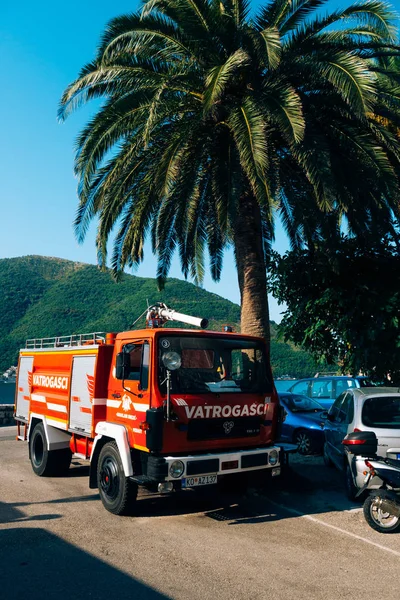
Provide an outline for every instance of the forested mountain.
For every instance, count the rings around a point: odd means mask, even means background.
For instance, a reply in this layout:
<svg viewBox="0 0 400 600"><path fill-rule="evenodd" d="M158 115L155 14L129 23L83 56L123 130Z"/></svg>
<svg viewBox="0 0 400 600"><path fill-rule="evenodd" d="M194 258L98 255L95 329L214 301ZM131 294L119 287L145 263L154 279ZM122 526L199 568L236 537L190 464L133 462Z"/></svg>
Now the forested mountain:
<svg viewBox="0 0 400 600"><path fill-rule="evenodd" d="M155 279L125 275L121 283L115 283L109 273L100 271L96 266L55 258L36 256L0 259L0 372L16 362L19 348L24 346L27 338L56 336L97 331L125 331L146 308L148 300L152 305L159 300L180 312L208 318L210 322L209 328L217 330L224 324L232 324L236 331L240 330L240 309L238 305L187 282L172 278L167 280L164 292L158 291ZM276 340L276 326L271 322L271 358L275 377L287 374L296 377L312 375L319 369L307 353ZM143 318L136 327L144 326Z"/></svg>

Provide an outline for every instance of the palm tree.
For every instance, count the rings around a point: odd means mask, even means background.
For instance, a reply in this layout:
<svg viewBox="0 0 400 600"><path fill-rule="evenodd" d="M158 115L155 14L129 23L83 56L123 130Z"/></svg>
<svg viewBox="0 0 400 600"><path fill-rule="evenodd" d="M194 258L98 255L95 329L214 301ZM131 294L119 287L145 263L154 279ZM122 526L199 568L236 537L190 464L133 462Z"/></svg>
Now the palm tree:
<svg viewBox="0 0 400 600"><path fill-rule="evenodd" d="M241 296L241 327L244 332L269 338L266 266L273 237L275 215L280 213L293 246L313 242L319 237L339 230L341 221L346 216L350 231L357 233L379 221L390 228L399 211L399 143L387 124L400 123L400 97L399 74L390 69L390 62L396 54L394 17L386 3L369 0L321 17L319 9L327 0L272 0L251 19L249 0L148 0L139 12L113 19L105 30L95 60L87 65L63 94L59 115L62 120L78 106L98 97L105 101L78 137L75 170L79 180L80 202L75 223L77 238L82 241L92 218L98 217L97 245L99 265L106 265L109 234L117 227L111 264L115 274L142 261L145 238L149 233L158 259L158 279L161 286L167 276L173 253L178 250L183 273L201 283L204 273L204 256L207 249L213 280L220 279L224 248L233 244ZM386 121L375 119L380 114Z"/></svg>

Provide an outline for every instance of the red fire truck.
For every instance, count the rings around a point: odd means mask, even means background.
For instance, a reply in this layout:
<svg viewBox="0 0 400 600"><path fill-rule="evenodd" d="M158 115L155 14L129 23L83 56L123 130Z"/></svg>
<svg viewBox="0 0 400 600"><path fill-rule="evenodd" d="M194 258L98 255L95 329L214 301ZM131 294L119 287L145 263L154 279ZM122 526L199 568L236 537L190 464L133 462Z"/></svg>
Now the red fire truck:
<svg viewBox="0 0 400 600"><path fill-rule="evenodd" d="M147 310L146 328L119 333L74 335L63 337L28 340L19 357L15 418L18 424L18 438L28 440L30 460L35 473L40 476L62 476L69 468L72 456L90 460L89 487L98 489L105 508L115 514L127 514L133 510L139 484L161 493L214 484L223 479L255 475L260 479L270 473L274 476L280 473L280 448L274 445L279 420L279 402L273 383L267 350L263 339L232 332L228 326L223 332L206 331L207 321L178 313L159 303ZM162 328L169 319L201 327L202 330Z"/></svg>

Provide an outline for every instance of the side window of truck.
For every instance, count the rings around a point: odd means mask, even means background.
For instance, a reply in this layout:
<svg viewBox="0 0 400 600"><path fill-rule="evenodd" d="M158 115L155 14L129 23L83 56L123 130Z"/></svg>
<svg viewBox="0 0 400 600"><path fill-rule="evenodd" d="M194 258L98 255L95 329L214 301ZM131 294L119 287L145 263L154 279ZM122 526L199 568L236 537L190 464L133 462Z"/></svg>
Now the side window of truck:
<svg viewBox="0 0 400 600"><path fill-rule="evenodd" d="M149 342L143 342L126 344L122 349L123 352L129 356L128 364L129 366L128 373L125 373L125 380L139 381L143 390L148 389L149 369Z"/></svg>
<svg viewBox="0 0 400 600"><path fill-rule="evenodd" d="M128 344L123 347L123 352L129 355L129 370L125 377L128 380L139 380L140 376L140 371L142 352L142 348L143 344L142 343L138 344Z"/></svg>

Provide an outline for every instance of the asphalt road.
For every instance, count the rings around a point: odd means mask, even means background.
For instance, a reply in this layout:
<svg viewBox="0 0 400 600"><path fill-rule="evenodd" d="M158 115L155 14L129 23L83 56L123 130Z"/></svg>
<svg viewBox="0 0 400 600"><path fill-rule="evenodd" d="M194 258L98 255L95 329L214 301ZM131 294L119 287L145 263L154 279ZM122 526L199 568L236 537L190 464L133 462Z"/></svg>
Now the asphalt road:
<svg viewBox="0 0 400 600"><path fill-rule="evenodd" d="M360 507L347 501L343 493L339 473L325 467L320 457L296 457L286 478L260 494L255 494L206 497L190 492L177 497L155 497L140 495L136 517L117 517L104 510L96 492L87 487L88 468L75 459L68 477L47 479L35 476L31 470L26 443L12 440L14 429L4 428L0 433L0 599L5 600L23 598L48 600L70 598L157 600L165 598L200 600L208 599L335 600L341 599L360 600L377 594L386 600L399 599L400 534L385 535L372 531L363 519Z"/></svg>

